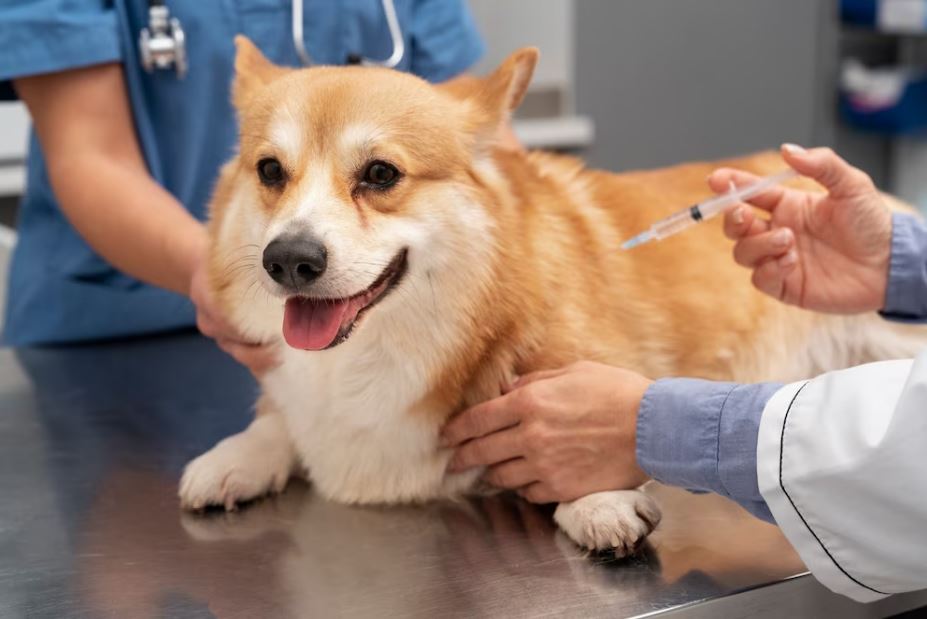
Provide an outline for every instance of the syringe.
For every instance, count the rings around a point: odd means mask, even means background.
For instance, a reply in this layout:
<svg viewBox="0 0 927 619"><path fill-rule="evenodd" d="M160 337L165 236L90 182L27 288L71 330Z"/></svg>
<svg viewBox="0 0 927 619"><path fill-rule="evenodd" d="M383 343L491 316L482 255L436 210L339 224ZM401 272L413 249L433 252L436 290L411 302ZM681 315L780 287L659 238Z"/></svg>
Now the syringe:
<svg viewBox="0 0 927 619"><path fill-rule="evenodd" d="M762 193L772 187L796 177L797 173L790 169L774 175L766 177L750 185L740 188L733 188L728 192L692 206L656 222L647 230L628 240L621 245L622 249L627 250L654 240L660 240L676 234L702 221L708 220L732 205Z"/></svg>

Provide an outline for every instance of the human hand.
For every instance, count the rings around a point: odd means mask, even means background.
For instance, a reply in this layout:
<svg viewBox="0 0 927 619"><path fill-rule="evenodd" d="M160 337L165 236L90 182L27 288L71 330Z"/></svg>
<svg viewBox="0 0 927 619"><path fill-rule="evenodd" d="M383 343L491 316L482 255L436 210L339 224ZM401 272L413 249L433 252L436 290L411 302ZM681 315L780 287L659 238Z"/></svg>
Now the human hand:
<svg viewBox="0 0 927 619"><path fill-rule="evenodd" d="M753 270L752 283L760 290L786 303L815 311L850 314L878 310L884 306L888 275L892 229L890 209L868 175L850 165L828 148L805 149L789 144L782 146L782 157L796 171L815 180L825 187L828 193L815 193L783 187L775 187L748 200L749 204L772 214L769 220L761 219L753 209L740 205L726 212L724 224L725 234L735 241L734 258L740 264ZM718 169L709 178L709 184L715 192L727 191L730 181L741 187L758 179L751 174L729 169Z"/></svg>
<svg viewBox="0 0 927 619"><path fill-rule="evenodd" d="M633 372L593 362L578 362L561 369L538 372L521 377L502 396L470 408L451 419L442 431L442 444L457 448L448 469L455 472L478 466L489 466L483 478L493 485L513 489L530 501L539 503L569 501L594 492L638 487L649 479L636 463L636 419L641 398L652 381Z"/></svg>
<svg viewBox="0 0 927 619"><path fill-rule="evenodd" d="M202 334L214 339L220 348L250 370L256 377L261 375L279 363L276 352L272 346L254 342L248 342L224 316L215 299L209 280L207 259L205 254L196 261L190 282L189 295L196 308L197 314L197 326Z"/></svg>

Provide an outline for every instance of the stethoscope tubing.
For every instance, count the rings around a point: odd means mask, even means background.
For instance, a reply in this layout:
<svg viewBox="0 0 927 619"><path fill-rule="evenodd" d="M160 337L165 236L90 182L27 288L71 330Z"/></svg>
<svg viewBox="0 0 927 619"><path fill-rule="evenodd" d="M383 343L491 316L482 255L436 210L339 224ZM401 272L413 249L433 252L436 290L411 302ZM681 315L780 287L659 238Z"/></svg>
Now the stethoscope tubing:
<svg viewBox="0 0 927 619"><path fill-rule="evenodd" d="M390 56L383 60L375 60L363 57L360 58L360 64L368 66L378 66L388 68L395 68L403 59L405 52L405 45L395 6L394 0L381 0L382 6L387 23L393 48ZM313 64L312 59L305 46L304 29L304 0L292 0L292 34L294 47L303 65L308 66Z"/></svg>
<svg viewBox="0 0 927 619"><path fill-rule="evenodd" d="M149 11L149 27L142 29L139 44L141 50L143 67L149 72L157 68L169 68L168 63L173 64L181 79L186 72L185 35L179 20L175 17L171 17L163 0L147 0ZM371 66L378 66L392 69L399 65L405 54L405 44L395 5L394 0L380 0L383 10L392 44L392 54L383 60L376 60L360 56L349 56L348 62ZM152 28L154 10L161 10L165 23L169 19L170 33L175 39L173 50L170 60L164 61L162 56L161 64L152 64L145 59L152 48L146 48L150 43L149 31L154 32L160 41L168 37L165 33ZM304 27L304 0L292 0L292 11L291 32L295 50L302 64L306 66L312 65L313 61L305 46Z"/></svg>

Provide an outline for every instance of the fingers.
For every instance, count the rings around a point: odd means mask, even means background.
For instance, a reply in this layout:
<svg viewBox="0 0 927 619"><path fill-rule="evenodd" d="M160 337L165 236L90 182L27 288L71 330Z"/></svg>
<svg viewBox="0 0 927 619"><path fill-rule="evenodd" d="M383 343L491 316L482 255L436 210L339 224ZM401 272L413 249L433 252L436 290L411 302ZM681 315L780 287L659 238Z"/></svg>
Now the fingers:
<svg viewBox="0 0 927 619"><path fill-rule="evenodd" d="M515 429L509 429L472 440L464 444L457 449L448 466L447 471L453 473L479 466L489 466L522 456L520 435Z"/></svg>
<svg viewBox="0 0 927 619"><path fill-rule="evenodd" d="M516 491L521 497L530 502L542 504L556 502L557 500L556 496L552 489L546 485L540 482L535 482Z"/></svg>
<svg viewBox="0 0 927 619"><path fill-rule="evenodd" d="M215 340L221 349L247 368L256 376L260 376L280 363L275 347L242 340L235 329L226 321L211 314L201 309L197 314L197 328L202 334Z"/></svg>
<svg viewBox="0 0 927 619"><path fill-rule="evenodd" d="M860 170L852 166L839 156L830 148L822 148L806 149L794 144L784 144L781 148L782 156L789 165L798 172L815 180L825 187L829 192L832 198L841 198L875 190L874 184L869 176Z"/></svg>
<svg viewBox="0 0 927 619"><path fill-rule="evenodd" d="M240 337L237 330L223 318L201 309L198 309L196 318L198 330L205 336L221 341L235 342L247 346L259 346L259 342L250 342L245 340Z"/></svg>
<svg viewBox="0 0 927 619"><path fill-rule="evenodd" d="M794 246L795 240L794 234L791 229L782 227L773 230L742 238L734 247L733 253L735 261L739 264L752 269L766 260L782 257Z"/></svg>
<svg viewBox="0 0 927 619"><path fill-rule="evenodd" d="M759 290L781 301L793 304L798 304L798 299L790 297L789 290L800 290L800 285L792 286L787 286L788 278L796 272L798 257L794 248L781 257L767 260L759 265L754 271L752 277L752 283Z"/></svg>
<svg viewBox="0 0 927 619"><path fill-rule="evenodd" d="M446 424L441 433L440 444L444 447L450 447L458 445L468 440L483 436L516 425L520 419L517 409L513 405L513 399L509 393L500 397L482 403L464 411L455 416Z"/></svg>
<svg viewBox="0 0 927 619"><path fill-rule="evenodd" d="M218 335L219 331L217 323L207 314L198 310L196 318L196 325L198 330L206 337L214 338Z"/></svg>
<svg viewBox="0 0 927 619"><path fill-rule="evenodd" d="M219 348L231 356L237 361L246 367L256 376L260 376L277 365L279 361L276 350L271 346L247 342L228 335L235 335L234 331L215 320L209 315L203 312L198 312L197 319L197 327L202 334L215 340Z"/></svg>
<svg viewBox="0 0 927 619"><path fill-rule="evenodd" d="M276 350L271 346L247 344L228 339L218 339L217 343L221 349L227 353L240 363L245 366L256 376L260 376L280 363Z"/></svg>
<svg viewBox="0 0 927 619"><path fill-rule="evenodd" d="M517 489L533 482L537 481L537 476L525 458L517 458L517 459L506 461L491 467L483 476L484 480L494 486L509 489Z"/></svg>
<svg viewBox="0 0 927 619"><path fill-rule="evenodd" d="M724 216L724 232L727 237L732 240L738 240L746 236L753 236L770 230L770 223L766 220L757 217L753 209L743 204L739 204L726 212Z"/></svg>
<svg viewBox="0 0 927 619"><path fill-rule="evenodd" d="M568 371L568 367L556 368L558 369L544 370L530 373L519 377L509 386L504 390L507 392L520 388L537 381L556 377L565 373Z"/></svg>
<svg viewBox="0 0 927 619"><path fill-rule="evenodd" d="M720 168L712 173L708 179L709 186L715 193L722 194L729 191L731 182L739 188L759 181L760 177L748 172L727 168ZM785 195L786 189L780 186L774 186L761 193L749 198L747 202L752 205L767 211L773 211Z"/></svg>

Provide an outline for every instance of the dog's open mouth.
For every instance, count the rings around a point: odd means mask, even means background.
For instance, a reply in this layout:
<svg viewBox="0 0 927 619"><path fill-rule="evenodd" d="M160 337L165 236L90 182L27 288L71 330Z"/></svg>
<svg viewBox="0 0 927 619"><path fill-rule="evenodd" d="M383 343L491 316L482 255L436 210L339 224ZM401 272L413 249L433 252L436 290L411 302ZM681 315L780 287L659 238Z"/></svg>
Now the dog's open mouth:
<svg viewBox="0 0 927 619"><path fill-rule="evenodd" d="M399 282L406 270L407 249L402 249L369 288L352 296L345 298L318 298L298 296L292 297L286 300L283 328L284 338L288 345L294 348L316 351L334 347L347 339L360 316L385 297Z"/></svg>

